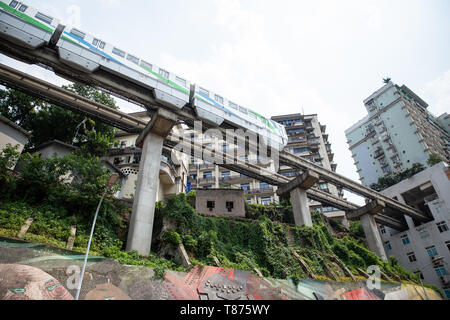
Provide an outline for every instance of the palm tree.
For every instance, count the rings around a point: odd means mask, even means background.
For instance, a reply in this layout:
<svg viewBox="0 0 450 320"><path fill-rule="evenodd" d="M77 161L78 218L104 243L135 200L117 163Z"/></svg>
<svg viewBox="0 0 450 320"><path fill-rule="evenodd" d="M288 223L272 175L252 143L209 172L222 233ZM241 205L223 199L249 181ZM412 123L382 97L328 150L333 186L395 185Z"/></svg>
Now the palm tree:
<svg viewBox="0 0 450 320"><path fill-rule="evenodd" d="M387 83L391 82L391 78L387 77L388 78L384 78L383 81L385 84L389 84Z"/></svg>

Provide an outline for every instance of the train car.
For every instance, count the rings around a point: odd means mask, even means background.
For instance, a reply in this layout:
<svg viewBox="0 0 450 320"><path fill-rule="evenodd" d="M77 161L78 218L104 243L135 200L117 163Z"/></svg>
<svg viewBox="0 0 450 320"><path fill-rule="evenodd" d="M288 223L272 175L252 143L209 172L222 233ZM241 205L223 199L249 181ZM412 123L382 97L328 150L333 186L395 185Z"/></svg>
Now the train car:
<svg viewBox="0 0 450 320"><path fill-rule="evenodd" d="M235 103L213 92L195 84L193 87L194 91L192 94L194 107L197 114L200 119L214 125L222 126L225 121L231 126L250 131L257 134L264 139L265 143L281 150L286 146L288 139L286 131L284 127L270 119L268 119L256 112Z"/></svg>
<svg viewBox="0 0 450 320"><path fill-rule="evenodd" d="M44 45L47 45L60 22L59 20L37 10L19 1L4 0L0 0L0 33L1 33L15 43L29 49L35 49Z"/></svg>
<svg viewBox="0 0 450 320"><path fill-rule="evenodd" d="M99 68L101 68L152 90L154 89L156 100L170 106L175 106L181 109L189 102L190 88L190 82L183 78L119 48L99 38L71 26L66 26L64 31L56 46L58 49L61 61L75 68L85 72L93 72Z"/></svg>

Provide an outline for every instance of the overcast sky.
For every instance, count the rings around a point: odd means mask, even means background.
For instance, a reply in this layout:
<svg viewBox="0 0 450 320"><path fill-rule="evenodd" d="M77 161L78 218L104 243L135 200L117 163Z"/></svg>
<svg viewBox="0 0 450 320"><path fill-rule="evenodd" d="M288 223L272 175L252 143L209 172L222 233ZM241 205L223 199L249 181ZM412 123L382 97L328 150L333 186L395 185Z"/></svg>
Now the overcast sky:
<svg viewBox="0 0 450 320"><path fill-rule="evenodd" d="M438 116L450 110L450 1L446 0L344 0L276 1L254 0L153 0L149 1L101 0L30 0L29 4L51 15L79 25L81 29L136 55L269 117L282 114L303 112L307 114L317 113L321 123L326 125L335 155L338 173L359 181L346 141L344 131L367 114L362 101L383 85L382 78L389 77L399 85L405 84L430 104L429 111ZM35 67L20 66L21 69L59 83L57 79L46 71ZM141 109L119 102L123 111L129 112ZM12 61L0 55L0 62L11 65Z"/></svg>

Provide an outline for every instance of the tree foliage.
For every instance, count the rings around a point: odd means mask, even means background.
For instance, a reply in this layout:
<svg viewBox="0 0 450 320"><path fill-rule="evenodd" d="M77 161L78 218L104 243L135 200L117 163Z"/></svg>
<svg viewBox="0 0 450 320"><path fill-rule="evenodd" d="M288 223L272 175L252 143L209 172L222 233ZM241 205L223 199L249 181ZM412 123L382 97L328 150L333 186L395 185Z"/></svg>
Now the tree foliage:
<svg viewBox="0 0 450 320"><path fill-rule="evenodd" d="M378 179L378 183L372 184L370 188L379 192L384 190L406 179L407 179L424 170L425 168L426 167L419 163L414 163L411 168L410 168L398 173L391 176L385 177L381 177Z"/></svg>
<svg viewBox="0 0 450 320"><path fill-rule="evenodd" d="M7 89L5 90L0 90L0 113L16 123L24 129L32 133L29 143L25 146L25 150L29 150L42 144L52 140L59 140L65 143L70 144L74 143L80 147L78 154L104 155L114 142L115 130L114 128L99 121L95 121L80 114L75 113L58 106L30 96L13 89ZM69 86L65 86L64 88L94 101L117 110L116 102L109 95L94 88L88 86L77 84L72 84Z"/></svg>

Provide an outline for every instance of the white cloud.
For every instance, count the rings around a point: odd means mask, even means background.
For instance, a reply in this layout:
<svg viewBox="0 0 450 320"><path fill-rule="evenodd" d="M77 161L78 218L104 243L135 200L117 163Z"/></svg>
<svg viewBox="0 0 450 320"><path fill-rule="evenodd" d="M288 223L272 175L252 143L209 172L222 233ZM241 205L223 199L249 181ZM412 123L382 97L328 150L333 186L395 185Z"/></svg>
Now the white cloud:
<svg viewBox="0 0 450 320"><path fill-rule="evenodd" d="M425 101L430 104L430 109L434 114L435 116L439 116L446 112L450 114L450 70L448 70L437 78L427 83L422 91L422 95Z"/></svg>

